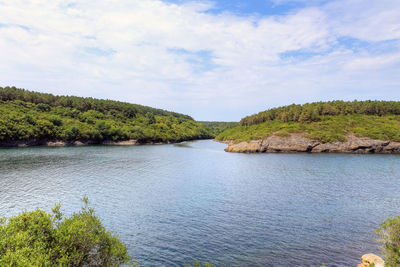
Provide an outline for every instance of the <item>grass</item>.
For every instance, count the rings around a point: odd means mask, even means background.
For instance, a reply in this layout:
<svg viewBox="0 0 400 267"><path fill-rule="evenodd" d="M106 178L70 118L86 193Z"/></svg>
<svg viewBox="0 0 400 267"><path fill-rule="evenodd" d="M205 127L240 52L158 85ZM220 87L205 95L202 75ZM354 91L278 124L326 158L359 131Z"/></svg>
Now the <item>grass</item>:
<svg viewBox="0 0 400 267"><path fill-rule="evenodd" d="M216 137L217 140L232 140L236 142L264 139L274 134L283 137L288 136L292 133L303 133L310 138L318 141L325 142L345 141L347 135L354 134L359 137L368 137L373 139L387 141L400 141L400 115L388 115L382 116L358 114L351 115L321 116L319 121L313 122L285 122L276 120L248 126L237 126L223 132Z"/></svg>

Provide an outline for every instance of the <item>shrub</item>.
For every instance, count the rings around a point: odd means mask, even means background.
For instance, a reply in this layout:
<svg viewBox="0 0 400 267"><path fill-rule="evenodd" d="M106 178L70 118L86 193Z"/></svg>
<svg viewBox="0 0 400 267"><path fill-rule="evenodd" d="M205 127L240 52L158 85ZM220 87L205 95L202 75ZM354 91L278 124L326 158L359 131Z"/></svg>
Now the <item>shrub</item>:
<svg viewBox="0 0 400 267"><path fill-rule="evenodd" d="M47 104L39 103L41 104L39 104L36 106L38 110L43 112L50 111L51 107Z"/></svg>
<svg viewBox="0 0 400 267"><path fill-rule="evenodd" d="M282 137L289 137L290 135L290 134L287 130L283 129L285 130L281 130L275 133L275 135Z"/></svg>
<svg viewBox="0 0 400 267"><path fill-rule="evenodd" d="M100 220L94 213L93 209L89 207L87 198L83 198L84 205L80 212L73 214L69 217L64 218L60 210L61 205L56 205L51 214L39 209L31 212L25 211L18 215L8 219L2 218L0 221L0 266L117 266L131 263L131 257L128 255L126 246L120 241L117 235L105 229Z"/></svg>
<svg viewBox="0 0 400 267"><path fill-rule="evenodd" d="M400 216L395 218L390 218L381 224L381 227L376 230L376 234L381 238L379 240L382 244L382 254L384 258L386 266L400 266Z"/></svg>
<svg viewBox="0 0 400 267"><path fill-rule="evenodd" d="M199 261L195 261L194 265L192 266L195 267L212 267L212 265L208 263L203 263L202 265ZM187 264L185 264L184 267L191 267L191 265Z"/></svg>
<svg viewBox="0 0 400 267"><path fill-rule="evenodd" d="M62 125L62 121L61 117L56 115L52 115L51 117L50 115L48 120L54 124L56 126L60 126Z"/></svg>

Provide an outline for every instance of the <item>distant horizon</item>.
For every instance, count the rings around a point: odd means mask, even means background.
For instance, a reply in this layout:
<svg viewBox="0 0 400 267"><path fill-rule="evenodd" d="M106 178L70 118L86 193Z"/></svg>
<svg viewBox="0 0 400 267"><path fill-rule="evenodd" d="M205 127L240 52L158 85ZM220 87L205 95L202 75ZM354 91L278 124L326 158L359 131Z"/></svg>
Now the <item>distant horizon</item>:
<svg viewBox="0 0 400 267"><path fill-rule="evenodd" d="M12 86L38 92L115 100L148 106L186 114L199 121L238 121L244 117L273 107L322 101L380 100L397 101L400 97L400 2L396 0L366 0L251 0L247 1L233 0L192 1L188 0L93 1L0 1L0 62L0 81L3 86Z"/></svg>

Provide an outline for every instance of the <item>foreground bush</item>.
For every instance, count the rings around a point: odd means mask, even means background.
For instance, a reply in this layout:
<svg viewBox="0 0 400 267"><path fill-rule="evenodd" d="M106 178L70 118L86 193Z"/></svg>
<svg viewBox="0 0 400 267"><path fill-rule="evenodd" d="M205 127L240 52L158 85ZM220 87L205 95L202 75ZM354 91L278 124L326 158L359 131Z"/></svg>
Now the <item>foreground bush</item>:
<svg viewBox="0 0 400 267"><path fill-rule="evenodd" d="M87 198L84 198L84 205L80 212L72 214L70 217L64 217L60 210L60 205L56 205L51 214L49 214L39 209L31 212L23 212L17 216L0 220L0 266L116 266L130 263L132 258L128 255L127 248L119 239L117 235L105 229L100 220L94 213L93 209L89 207Z"/></svg>
<svg viewBox="0 0 400 267"><path fill-rule="evenodd" d="M195 261L194 265L192 266L195 267L212 267L212 265L208 263L203 263L202 265L199 261ZM187 264L185 264L184 267L191 267L191 265Z"/></svg>
<svg viewBox="0 0 400 267"><path fill-rule="evenodd" d="M386 221L382 223L380 228L375 231L380 238L380 242L382 243L382 253L384 257L385 262L385 266L400 266L400 216L392 219L390 218L386 220Z"/></svg>

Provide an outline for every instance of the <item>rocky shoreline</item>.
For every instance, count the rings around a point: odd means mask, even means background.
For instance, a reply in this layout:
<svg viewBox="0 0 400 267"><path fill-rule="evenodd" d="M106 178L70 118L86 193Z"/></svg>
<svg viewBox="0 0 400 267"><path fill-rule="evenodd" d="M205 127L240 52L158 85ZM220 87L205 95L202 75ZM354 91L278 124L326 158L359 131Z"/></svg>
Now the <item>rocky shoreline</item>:
<svg viewBox="0 0 400 267"><path fill-rule="evenodd" d="M371 266L378 267L384 267L385 263L383 259L380 257L374 254L370 253L371 254L365 254L361 257L361 261L362 263L357 265L357 267L367 267Z"/></svg>
<svg viewBox="0 0 400 267"><path fill-rule="evenodd" d="M119 141L112 141L110 140L98 142L100 141L84 140L71 141L51 140L24 140L4 142L0 142L0 147L21 147L42 146L54 147L75 146L99 145L125 146L146 145L153 145L168 144L173 142L161 142L151 141L141 142L134 139Z"/></svg>
<svg viewBox="0 0 400 267"><path fill-rule="evenodd" d="M265 139L259 140L246 141L238 143L231 141L223 141L229 146L224 150L228 152L247 153L277 153L281 152L288 153L300 152L319 153L341 153L364 154L376 153L379 154L400 154L400 142L375 140L367 137L358 137L352 134L348 136L346 141L342 142L323 143L319 141L310 139L305 136L305 134L292 134L289 136L285 137L273 135Z"/></svg>

